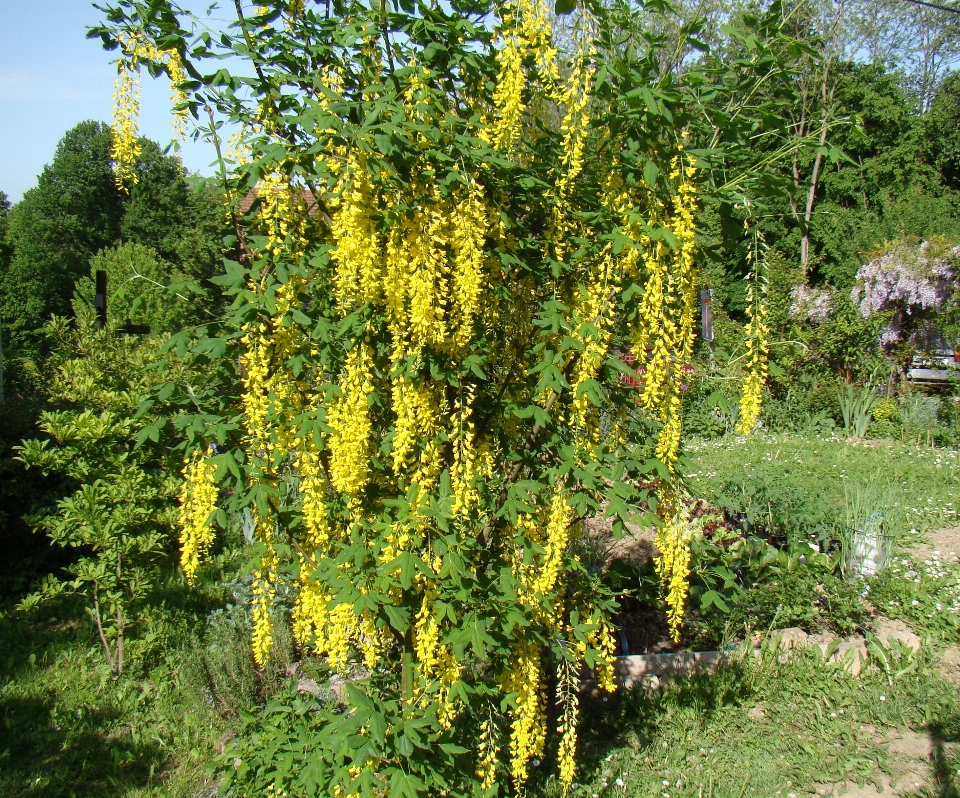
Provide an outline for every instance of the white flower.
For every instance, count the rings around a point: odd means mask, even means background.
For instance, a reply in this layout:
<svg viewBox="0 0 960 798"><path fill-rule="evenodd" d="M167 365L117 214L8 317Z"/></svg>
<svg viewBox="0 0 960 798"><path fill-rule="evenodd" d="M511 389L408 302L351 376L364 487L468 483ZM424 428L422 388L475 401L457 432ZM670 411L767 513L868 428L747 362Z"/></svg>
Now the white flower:
<svg viewBox="0 0 960 798"><path fill-rule="evenodd" d="M625 786L625 782L620 778L615 779L615 785L620 788L622 788Z"/></svg>

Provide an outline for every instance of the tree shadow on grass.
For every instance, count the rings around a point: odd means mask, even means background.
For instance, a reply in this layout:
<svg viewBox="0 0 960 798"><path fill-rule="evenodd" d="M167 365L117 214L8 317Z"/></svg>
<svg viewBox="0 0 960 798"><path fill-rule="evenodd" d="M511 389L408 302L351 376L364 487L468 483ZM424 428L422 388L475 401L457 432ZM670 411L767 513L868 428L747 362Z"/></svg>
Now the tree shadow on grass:
<svg viewBox="0 0 960 798"><path fill-rule="evenodd" d="M12 798L103 798L124 795L132 788L145 786L153 773L161 769L166 754L152 741L135 742L129 734L104 733L117 721L118 713L87 709L78 717L58 713L56 699L31 698L0 698L0 721L4 737L0 745L0 796Z"/></svg>
<svg viewBox="0 0 960 798"><path fill-rule="evenodd" d="M701 673L683 677L673 677L658 691L646 691L639 686L631 689L619 689L613 695L593 694L583 698L578 753L578 762L585 774L600 769L605 758L614 751L628 745L635 748L646 746L652 741L669 707L704 712L741 705L749 701L754 691L752 680L754 669L733 659L714 674Z"/></svg>
<svg viewBox="0 0 960 798"><path fill-rule="evenodd" d="M111 798L128 793L132 788L148 786L153 774L162 772L168 754L147 735L138 734L134 723L126 723L122 706L115 697L112 684L103 685L104 674L91 650L96 650L96 640L87 618L78 615L78 609L71 601L57 601L30 614L14 613L0 619L0 798Z"/></svg>
<svg viewBox="0 0 960 798"><path fill-rule="evenodd" d="M933 780L933 794L941 798L960 798L960 746L960 717L956 717L945 723L932 724L928 729L931 741L931 768ZM917 795L917 798L931 794L929 791Z"/></svg>

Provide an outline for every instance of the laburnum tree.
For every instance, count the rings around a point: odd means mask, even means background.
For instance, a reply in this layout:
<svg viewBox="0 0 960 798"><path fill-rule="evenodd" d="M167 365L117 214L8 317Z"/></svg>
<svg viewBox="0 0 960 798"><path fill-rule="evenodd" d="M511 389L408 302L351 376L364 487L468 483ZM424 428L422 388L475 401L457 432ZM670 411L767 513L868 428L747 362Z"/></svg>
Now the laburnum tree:
<svg viewBox="0 0 960 798"><path fill-rule="evenodd" d="M694 347L698 297L695 216L703 203L735 203L772 185L763 169L791 152L787 143L733 176L722 169L733 157L745 164L757 135L791 141L775 120L800 48L780 34L778 6L741 35L737 63L698 70L676 62L697 31L686 27L681 44L645 29L637 6L625 2L546 5L542 0L423 2L264 2L217 31L168 0L125 0L108 8L105 24L92 32L119 53L118 181L135 180L122 161L136 135L135 77L141 67L173 77L180 103L218 148L239 254L219 282L234 299L229 320L200 338L180 335L176 345L212 357L207 381L192 385L180 417L187 453L181 512L183 569L190 578L231 511L252 521L259 551L254 574L254 653L262 665L271 657L278 583L296 586L291 622L298 645L347 677L348 712L329 713L309 750L299 790L325 795L488 795L523 790L531 767L554 742L561 784L574 782L580 678L592 670L602 690L614 689L613 601L585 553L584 520L604 512L618 529L643 506L659 515L659 569L674 631L684 612L690 531L676 473L681 434L680 399ZM287 785L275 769L243 766L230 776L260 789ZM755 339L753 367L763 368L765 345ZM554 32L557 14L564 17L563 47ZM756 408L763 381L747 384ZM615 354L632 351L634 368Z"/></svg>

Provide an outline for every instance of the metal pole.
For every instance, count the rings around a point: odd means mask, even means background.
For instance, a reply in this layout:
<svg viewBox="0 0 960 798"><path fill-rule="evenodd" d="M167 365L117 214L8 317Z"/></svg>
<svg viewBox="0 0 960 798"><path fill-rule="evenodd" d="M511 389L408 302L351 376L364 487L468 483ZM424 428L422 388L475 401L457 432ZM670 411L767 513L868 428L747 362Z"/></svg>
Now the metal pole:
<svg viewBox="0 0 960 798"><path fill-rule="evenodd" d="M714 355L714 335L712 309L713 289L703 289L701 292L701 322L702 338L708 342L710 351L710 363L711 373L716 370Z"/></svg>
<svg viewBox="0 0 960 798"><path fill-rule="evenodd" d="M99 269L96 273L96 291L94 305L97 312L97 326L102 329L106 327L107 323L107 272Z"/></svg>

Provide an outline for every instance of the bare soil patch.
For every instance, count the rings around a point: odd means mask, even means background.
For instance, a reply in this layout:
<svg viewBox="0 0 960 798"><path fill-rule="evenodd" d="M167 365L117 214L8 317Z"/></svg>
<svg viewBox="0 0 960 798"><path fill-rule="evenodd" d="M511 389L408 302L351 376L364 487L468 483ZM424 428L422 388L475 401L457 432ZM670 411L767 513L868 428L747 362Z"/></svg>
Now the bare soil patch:
<svg viewBox="0 0 960 798"><path fill-rule="evenodd" d="M928 542L922 543L915 549L915 554L923 558L927 558L935 552L943 559L953 559L960 555L960 525L941 529L928 531L926 535Z"/></svg>

